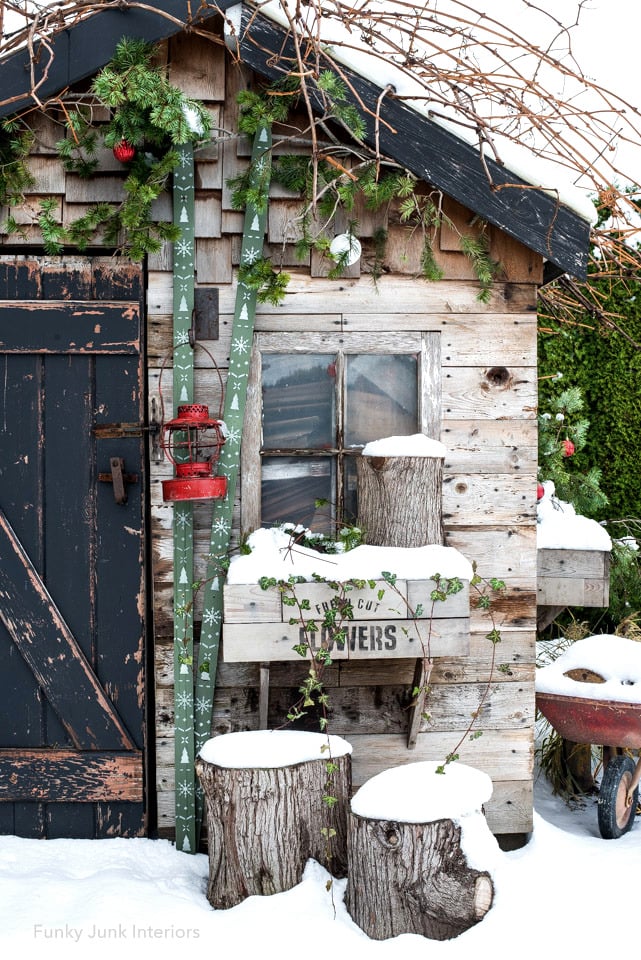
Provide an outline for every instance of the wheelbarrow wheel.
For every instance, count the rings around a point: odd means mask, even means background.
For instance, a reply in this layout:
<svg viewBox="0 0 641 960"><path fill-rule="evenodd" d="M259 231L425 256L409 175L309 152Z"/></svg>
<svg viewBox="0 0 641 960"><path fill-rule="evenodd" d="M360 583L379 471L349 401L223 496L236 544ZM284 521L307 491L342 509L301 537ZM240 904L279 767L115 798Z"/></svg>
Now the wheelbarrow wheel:
<svg viewBox="0 0 641 960"><path fill-rule="evenodd" d="M630 802L627 802L629 787L637 764L629 757L624 755L617 755L610 760L606 768L601 783L598 801L598 823L601 836L605 839L617 839L630 830L634 821L637 805L639 789L636 788Z"/></svg>

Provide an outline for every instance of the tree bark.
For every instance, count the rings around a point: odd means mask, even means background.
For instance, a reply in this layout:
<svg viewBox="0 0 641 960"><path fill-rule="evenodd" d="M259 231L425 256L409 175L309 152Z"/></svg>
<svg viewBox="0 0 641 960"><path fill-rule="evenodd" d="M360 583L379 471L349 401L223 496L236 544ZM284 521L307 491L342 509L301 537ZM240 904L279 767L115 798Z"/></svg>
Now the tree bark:
<svg viewBox="0 0 641 960"><path fill-rule="evenodd" d="M361 929L372 939L380 940L406 933L416 933L435 940L452 939L479 922L490 908L493 897L493 884L489 873L469 868L460 846L461 828L449 819L426 823L402 823L364 818L351 813L349 818L348 857L349 862L346 901L349 913Z"/></svg>
<svg viewBox="0 0 641 960"><path fill-rule="evenodd" d="M205 795L209 859L208 900L217 910L232 907L252 895L270 895L290 889L300 882L308 858L314 858L335 877L344 877L347 870L347 813L351 791L351 755L331 759L337 768L328 783L327 764L329 757L276 768L226 768L199 759L196 768ZM322 800L325 794L338 798L332 807Z"/></svg>
<svg viewBox="0 0 641 960"><path fill-rule="evenodd" d="M444 539L442 516L442 485L443 459L436 457L376 457L362 456L357 459L357 472L359 524L364 531L366 543L374 545L400 547L416 547L428 544L442 544Z"/></svg>

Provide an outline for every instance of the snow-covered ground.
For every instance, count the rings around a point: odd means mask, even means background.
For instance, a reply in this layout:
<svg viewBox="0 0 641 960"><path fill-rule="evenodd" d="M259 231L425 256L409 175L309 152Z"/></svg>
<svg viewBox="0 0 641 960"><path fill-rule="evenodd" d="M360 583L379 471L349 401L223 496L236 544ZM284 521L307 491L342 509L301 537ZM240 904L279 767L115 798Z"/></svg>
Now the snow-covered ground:
<svg viewBox="0 0 641 960"><path fill-rule="evenodd" d="M451 817L470 817L469 846L463 845L468 861L493 873L495 901L482 922L452 941L436 942L411 934L380 942L370 940L352 921L343 903L345 881L336 881L328 893L328 873L311 860L300 885L273 897L252 897L227 912L213 910L207 900L208 857L178 852L170 842L147 839L61 840L40 841L0 836L0 944L6 957L20 950L35 951L43 959L71 956L169 957L186 950L208 956L287 958L354 960L406 960L408 953L418 960L469 960L473 956L510 960L516 955L525 960L572 950L572 955L592 957L612 953L614 929L617 946L626 950L624 924L634 917L637 904L636 871L641 860L641 822L618 841L600 839L595 799L573 811L553 795L542 775L536 780L534 832L521 850L502 853L484 824L478 831L478 811L492 785L486 776L456 763L437 779ZM300 546L292 550L290 536L267 530L254 533L253 554L234 561L229 578L238 582L253 582L259 574L312 576L319 555ZM357 571L340 568L341 576L375 576L384 568L406 577L405 560L411 571L434 566L444 576L469 576L469 562L456 551L426 546L430 553L417 568L415 553L367 556L373 567L363 574L363 548L327 558L333 564L349 563L361 552ZM579 529L573 512L556 506L549 489L539 510L539 535L566 520L565 542L579 549L609 549L606 543L593 543L595 532L601 537L606 533L593 520ZM394 810L415 811L407 801L423 789L406 770L400 778L365 787L360 800L376 811L371 815L394 817ZM468 805L475 796L474 810L455 806L462 797ZM241 756L234 740L234 757Z"/></svg>
<svg viewBox="0 0 641 960"><path fill-rule="evenodd" d="M207 857L178 853L168 841L114 839L99 841L67 840L40 841L0 836L0 941L4 956L17 956L16 950L37 951L40 958L109 955L118 960L136 956L164 958L188 951L208 957L324 958L359 960L421 960L469 960L474 956L505 960L564 954L589 957L609 955L615 942L621 950L629 949L626 932L638 910L637 873L641 859L641 822L620 840L602 840L598 833L595 802L591 800L583 810L570 811L539 777L536 786L535 828L530 842L517 852L499 853L494 872L495 902L482 922L453 941L435 942L411 934L382 942L370 941L350 919L342 902L343 881L335 883L333 902L325 887L327 874L310 860L303 881L291 891L271 897L249 899L229 911L213 911L206 898Z"/></svg>

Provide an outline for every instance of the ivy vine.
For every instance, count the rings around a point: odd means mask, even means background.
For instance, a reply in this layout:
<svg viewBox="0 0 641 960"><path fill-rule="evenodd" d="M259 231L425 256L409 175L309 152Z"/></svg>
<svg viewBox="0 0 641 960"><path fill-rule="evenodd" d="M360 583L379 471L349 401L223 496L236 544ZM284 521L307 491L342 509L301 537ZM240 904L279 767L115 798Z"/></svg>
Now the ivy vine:
<svg viewBox="0 0 641 960"><path fill-rule="evenodd" d="M325 584L329 597L322 603L322 611L313 612L309 598L299 595L299 588L309 581L305 577L293 575L286 579L264 576L258 582L262 590L274 589L279 593L282 605L291 610L289 625L299 627L299 639L292 649L307 663L308 671L298 689L299 696L289 708L286 717L288 724L302 720L311 708L316 711L321 732L328 732L330 703L324 675L333 662L332 649L342 650L349 641L349 623L356 619L352 597L354 591L366 589L375 590L378 603L387 597L392 609L411 625L402 628L408 635L412 629L423 655L422 683L409 690L410 706L421 705L421 718L429 723L432 717L425 706L431 690L430 682L433 665L431 646L432 627L437 605L463 590L463 582L457 577L446 578L437 573L427 579L433 582L429 598L429 610L419 603L414 609L397 585L397 576L391 572L382 572L380 580L353 578L346 581L340 581L317 574L312 574L312 582ZM437 772L443 773L448 764L458 759L458 749L467 738L474 740L482 735L482 730L475 729L483 706L489 695L496 671L509 674L508 665L496 664L496 649L502 638L494 618L492 607L495 596L505 590L505 582L497 578L482 579L473 563L473 575L470 581L474 605L489 617L491 626L486 636L492 648L489 676L478 705L457 744L445 757ZM318 550L319 554L341 553L361 544L363 539L361 528L344 525L336 541L312 533L306 529L285 524L282 529L290 534L290 550L300 546ZM427 636L423 638L418 621L428 622Z"/></svg>

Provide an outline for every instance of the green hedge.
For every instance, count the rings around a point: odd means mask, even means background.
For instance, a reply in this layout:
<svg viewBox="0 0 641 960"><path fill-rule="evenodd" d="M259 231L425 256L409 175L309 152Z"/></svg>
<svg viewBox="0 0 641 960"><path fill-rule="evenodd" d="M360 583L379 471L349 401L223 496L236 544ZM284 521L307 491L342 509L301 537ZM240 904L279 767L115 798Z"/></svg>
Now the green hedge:
<svg viewBox="0 0 641 960"><path fill-rule="evenodd" d="M559 324L551 324L552 333L540 331L539 337L539 403L541 412L546 409L546 401L568 386L579 386L585 401L585 414L590 422L587 442L576 462L577 469L586 470L595 465L602 470L601 487L610 502L600 519L641 518L641 480L639 463L641 452L641 351L618 332ZM641 285L636 295L621 286L615 293L610 292L603 305L605 311L621 315L624 319L618 322L635 342L641 343ZM558 371L563 375L560 381L547 379Z"/></svg>

